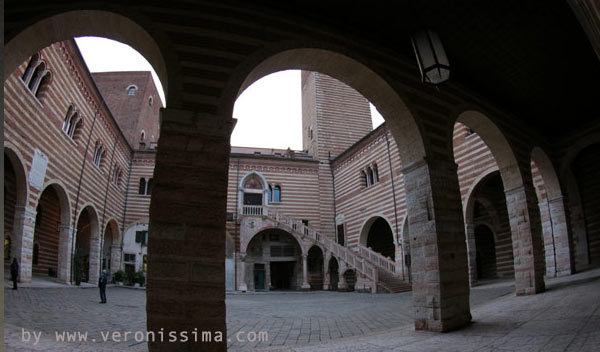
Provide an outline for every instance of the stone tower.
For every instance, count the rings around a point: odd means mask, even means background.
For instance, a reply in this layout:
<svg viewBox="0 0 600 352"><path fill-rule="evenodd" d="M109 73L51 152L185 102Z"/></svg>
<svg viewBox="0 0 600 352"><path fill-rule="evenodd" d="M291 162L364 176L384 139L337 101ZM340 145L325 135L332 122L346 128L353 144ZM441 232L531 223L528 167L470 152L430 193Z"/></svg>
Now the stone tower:
<svg viewBox="0 0 600 352"><path fill-rule="evenodd" d="M303 149L320 161L319 170L319 208L320 219L319 224L310 224L311 227L317 228L324 234L333 238L335 234L335 212L333 178L330 161L372 131L372 120L368 100L352 88L333 78L323 74L315 72L302 71L301 77L302 91L302 111Z"/></svg>

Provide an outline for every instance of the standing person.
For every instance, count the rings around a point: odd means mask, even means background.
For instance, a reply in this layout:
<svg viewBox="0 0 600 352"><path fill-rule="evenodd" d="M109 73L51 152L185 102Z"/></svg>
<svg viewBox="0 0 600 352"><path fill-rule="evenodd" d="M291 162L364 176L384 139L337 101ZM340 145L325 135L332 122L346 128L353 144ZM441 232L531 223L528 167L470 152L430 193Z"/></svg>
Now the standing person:
<svg viewBox="0 0 600 352"><path fill-rule="evenodd" d="M106 269L103 269L99 279L99 284L101 302L99 303L106 303L106 290L107 280Z"/></svg>
<svg viewBox="0 0 600 352"><path fill-rule="evenodd" d="M11 277L12 282L13 280L13 290L17 290L17 280L19 272L19 265L16 257L14 257L10 267Z"/></svg>

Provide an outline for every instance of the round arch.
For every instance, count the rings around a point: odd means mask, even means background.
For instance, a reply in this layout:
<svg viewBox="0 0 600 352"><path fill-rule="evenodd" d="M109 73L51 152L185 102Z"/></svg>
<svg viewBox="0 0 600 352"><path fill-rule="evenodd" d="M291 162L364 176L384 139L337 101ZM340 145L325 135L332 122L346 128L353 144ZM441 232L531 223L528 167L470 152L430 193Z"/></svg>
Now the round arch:
<svg viewBox="0 0 600 352"><path fill-rule="evenodd" d="M300 255L305 255L308 253L308 249L303 244L302 239L292 232L291 233L279 227L273 226L265 226L256 231L252 236L249 236L247 240L243 240L240 245L240 253L247 253L247 250L250 244L255 237L265 231L270 230L278 230L284 232L290 236L295 240L299 247L301 251Z"/></svg>
<svg viewBox="0 0 600 352"><path fill-rule="evenodd" d="M468 110L461 113L456 120L474 130L481 138L490 150L500 171L504 187L507 190L515 189L523 185L523 179L513 149L501 130L486 115L479 111L473 110Z"/></svg>
<svg viewBox="0 0 600 352"><path fill-rule="evenodd" d="M30 55L54 43L77 37L88 36L102 37L118 41L127 44L139 52L154 68L163 86L168 102L175 91L180 89L181 80L177 62L169 48L169 43L164 36L158 33L151 33L144 28L143 17L138 14L135 21L123 14L97 9L88 9L62 12L39 20L29 25L6 42L4 49L4 78L8 78Z"/></svg>
<svg viewBox="0 0 600 352"><path fill-rule="evenodd" d="M542 178L547 195L548 199L551 200L562 197L562 192L558 176L556 172L552 162L546 153L542 149L538 147L533 147L531 154L531 159L535 164L537 166Z"/></svg>
<svg viewBox="0 0 600 352"><path fill-rule="evenodd" d="M61 226L67 227L71 225L71 203L68 194L66 190L66 186L59 180L53 179L48 181L47 181L42 192L39 194L42 195L46 189L51 188L55 191L59 199L59 203L61 210L61 218L60 220ZM37 206L41 197L38 197L36 204L36 208Z"/></svg>
<svg viewBox="0 0 600 352"><path fill-rule="evenodd" d="M14 147L10 144L5 142L4 145L4 153L8 160L4 160L10 162L15 174L16 192L16 197L15 206L22 207L26 205L29 194L28 186L28 176L26 170L25 164L21 155L18 151L18 149Z"/></svg>
<svg viewBox="0 0 600 352"><path fill-rule="evenodd" d="M392 237L397 239L397 235L393 234L393 229L389 220L385 216L381 214L377 214L370 217L366 220L364 220L361 226L361 230L359 239L359 243L364 246L367 247L367 242L369 231L374 222L379 219L383 219L385 221L392 231ZM405 216L405 222L407 222L408 216Z"/></svg>
<svg viewBox="0 0 600 352"><path fill-rule="evenodd" d="M475 195L476 191L483 182L491 177L493 177L494 173L499 171L497 166L489 168L478 175L478 177L473 180L472 184L465 197L463 203L463 209L465 224L473 224L473 216L475 200L474 193Z"/></svg>
<svg viewBox="0 0 600 352"><path fill-rule="evenodd" d="M100 243L100 232L98 214L92 203L87 203L82 206L81 210L77 216L75 231L76 234L73 248L75 279L77 282L77 275L82 274L82 279L92 283L96 283L99 275L100 265L100 256L101 252Z"/></svg>
<svg viewBox="0 0 600 352"><path fill-rule="evenodd" d="M330 45L322 45L315 43L309 46L305 43L287 43L277 47L273 47L261 52L261 57L254 57L242 65L241 71L228 83L220 109L224 116L231 116L235 100L246 88L259 79L269 74L283 70L296 69L318 72L328 75L342 82L356 90L368 99L384 117L389 128L397 144L401 159L405 165L422 160L425 156L425 147L415 114L406 103L408 99L402 96L388 83L384 77L374 71L357 59L348 55L348 49L334 48Z"/></svg>

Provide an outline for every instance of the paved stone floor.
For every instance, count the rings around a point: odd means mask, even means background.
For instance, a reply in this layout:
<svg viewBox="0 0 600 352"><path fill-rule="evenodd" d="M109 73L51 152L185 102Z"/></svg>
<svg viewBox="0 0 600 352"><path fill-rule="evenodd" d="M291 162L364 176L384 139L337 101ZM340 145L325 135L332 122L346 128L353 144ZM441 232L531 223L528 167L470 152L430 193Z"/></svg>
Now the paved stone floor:
<svg viewBox="0 0 600 352"><path fill-rule="evenodd" d="M485 283L471 290L471 304L474 324L455 332L442 334L413 331L411 293L391 294L372 294L321 292L302 293L288 292L227 295L228 350L264 349L274 351L550 351L600 351L600 270L596 269L568 277L548 280L548 291L535 296L515 297L512 281L493 281ZM10 351L147 351L146 343L138 343L132 334L124 341L126 331L145 331L145 291L118 287L108 287L108 304L99 304L98 290L94 288L52 287L24 287L14 292L5 281L5 350ZM88 342L56 342L56 332L88 332ZM239 342L235 336L251 339L247 332L267 332L268 341ZM121 332L121 341L104 342L102 332ZM33 332L40 336L37 344Z"/></svg>

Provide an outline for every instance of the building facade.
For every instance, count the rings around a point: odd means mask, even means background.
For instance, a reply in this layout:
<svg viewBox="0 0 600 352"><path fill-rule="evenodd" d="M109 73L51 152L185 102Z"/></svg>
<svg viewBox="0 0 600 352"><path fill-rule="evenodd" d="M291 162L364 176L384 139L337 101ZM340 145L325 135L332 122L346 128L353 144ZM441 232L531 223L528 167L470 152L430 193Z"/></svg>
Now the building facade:
<svg viewBox="0 0 600 352"><path fill-rule="evenodd" d="M25 62L5 81L5 269L13 256L21 263L20 281L27 282L35 275L56 277L63 282L87 281L95 284L101 268L113 273L120 269L129 274L147 269L149 211L159 131L160 98L149 72L89 73L73 40L48 46ZM391 131L385 123L373 130L368 100L351 88L324 74L302 71L302 123L303 151L240 147L232 147L228 165L225 278L227 290L349 290L394 292L411 289L413 257L420 254L411 252L411 225L407 214L406 169ZM469 125L473 118L456 121L453 132L454 160L462 202L470 282L473 286L479 279L515 276L514 238L507 193L498 163L483 139ZM555 277L598 263L599 244L593 219L594 201L584 195L580 207L565 208L565 202L547 189L547 178L554 179L551 162L540 148L533 152L530 163L543 231L543 252L545 275ZM581 173L579 164L592 162L584 155L572 167L581 185L594 188L594 179ZM426 205L425 218L433 217L433 209ZM577 218L584 208L585 227Z"/></svg>

